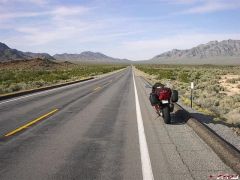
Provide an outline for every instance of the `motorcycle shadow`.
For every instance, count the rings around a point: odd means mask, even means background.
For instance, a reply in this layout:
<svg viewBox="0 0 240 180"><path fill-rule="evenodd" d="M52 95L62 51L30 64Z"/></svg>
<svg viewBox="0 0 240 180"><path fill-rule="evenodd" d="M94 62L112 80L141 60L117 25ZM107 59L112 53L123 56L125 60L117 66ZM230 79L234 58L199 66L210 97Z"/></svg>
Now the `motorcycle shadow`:
<svg viewBox="0 0 240 180"><path fill-rule="evenodd" d="M171 125L181 125L186 123L190 117L184 110L178 110L173 113L171 113Z"/></svg>

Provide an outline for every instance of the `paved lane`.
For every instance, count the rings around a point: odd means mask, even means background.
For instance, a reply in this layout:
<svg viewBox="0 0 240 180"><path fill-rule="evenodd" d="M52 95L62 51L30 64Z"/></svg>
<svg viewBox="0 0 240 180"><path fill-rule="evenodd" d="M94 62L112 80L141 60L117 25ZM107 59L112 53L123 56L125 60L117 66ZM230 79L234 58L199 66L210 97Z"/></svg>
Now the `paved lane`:
<svg viewBox="0 0 240 180"><path fill-rule="evenodd" d="M96 79L85 82L80 83L55 89L29 95L0 102L0 137L1 137L10 131L20 126L25 124L30 121L35 119L55 109L61 110L70 105L81 98L86 96L90 96L93 92L99 90L99 88L105 88L110 85L111 82L116 81L122 76L123 76L124 72L113 74L100 79Z"/></svg>
<svg viewBox="0 0 240 180"><path fill-rule="evenodd" d="M0 152L1 159L0 164L1 170L0 179L97 179L142 179L141 168L135 110L134 94L131 69L121 73L107 86L91 94L78 99L66 106L57 113L46 120L18 135L1 145Z"/></svg>
<svg viewBox="0 0 240 180"><path fill-rule="evenodd" d="M4 141L0 141L0 179L6 180L11 179L95 179L137 179L135 180L143 179L142 170L141 154L139 144L139 139L132 71L130 67L127 70L96 80L84 83L43 94L15 101L8 103L0 104L0 128L1 135L28 122L33 119L42 115L56 108L59 109L56 113L33 126L28 128L22 132L16 134ZM204 142L185 124L165 125L160 117L157 117L148 101L147 93L150 90L145 82L141 78L136 76L136 84L149 153L150 161L152 168L154 179L208 179L209 173L233 173L230 169L223 164L220 160ZM184 118L179 110L174 119L181 122Z"/></svg>

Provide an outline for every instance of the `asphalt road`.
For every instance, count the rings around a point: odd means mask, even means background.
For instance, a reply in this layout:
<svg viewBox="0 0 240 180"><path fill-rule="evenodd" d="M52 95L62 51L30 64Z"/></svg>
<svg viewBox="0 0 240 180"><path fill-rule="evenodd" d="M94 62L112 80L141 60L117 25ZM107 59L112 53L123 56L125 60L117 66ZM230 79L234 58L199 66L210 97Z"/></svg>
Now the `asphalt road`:
<svg viewBox="0 0 240 180"><path fill-rule="evenodd" d="M224 164L212 150L197 136L193 130L184 123L184 113L178 109L172 116L174 123L170 125L165 125L161 117L156 114L148 101L148 94L151 90L148 84L142 78L135 75L135 84L133 77L132 69L130 67L125 70L105 77L84 82L69 86L17 98L6 101L0 101L0 180L14 180L81 179L85 180L92 179L125 179L129 180L152 179L174 179L178 180L197 179L209 179L209 175L234 174L232 170Z"/></svg>

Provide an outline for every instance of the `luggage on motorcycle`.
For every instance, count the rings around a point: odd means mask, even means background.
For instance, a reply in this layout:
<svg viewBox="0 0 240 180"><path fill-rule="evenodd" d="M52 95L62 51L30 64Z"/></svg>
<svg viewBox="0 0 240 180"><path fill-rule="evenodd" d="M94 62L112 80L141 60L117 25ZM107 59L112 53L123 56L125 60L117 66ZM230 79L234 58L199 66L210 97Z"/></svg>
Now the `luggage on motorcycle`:
<svg viewBox="0 0 240 180"><path fill-rule="evenodd" d="M178 91L176 90L172 90L172 93L171 98L172 102L178 102Z"/></svg>
<svg viewBox="0 0 240 180"><path fill-rule="evenodd" d="M153 93L150 93L149 99L150 101L152 106L156 105L160 102L159 101L157 94Z"/></svg>
<svg viewBox="0 0 240 180"><path fill-rule="evenodd" d="M172 97L171 96L172 93L170 88L165 87L157 90L158 92L157 93L159 97L160 100L168 100Z"/></svg>

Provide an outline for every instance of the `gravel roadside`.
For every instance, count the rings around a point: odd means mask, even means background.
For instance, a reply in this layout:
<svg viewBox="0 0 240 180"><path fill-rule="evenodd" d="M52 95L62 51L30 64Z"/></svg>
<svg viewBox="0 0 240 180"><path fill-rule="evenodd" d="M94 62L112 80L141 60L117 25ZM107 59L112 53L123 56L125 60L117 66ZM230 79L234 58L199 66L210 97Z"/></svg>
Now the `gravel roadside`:
<svg viewBox="0 0 240 180"><path fill-rule="evenodd" d="M225 125L220 123L221 122L220 120L218 124L214 121L212 121L212 117L202 114L199 112L193 109L192 108L185 105L180 101L177 103L190 113L192 117L203 123L213 130L215 132L222 138L226 141L228 142L240 151L240 136L233 132L232 127L229 127Z"/></svg>

